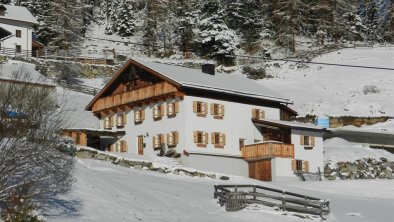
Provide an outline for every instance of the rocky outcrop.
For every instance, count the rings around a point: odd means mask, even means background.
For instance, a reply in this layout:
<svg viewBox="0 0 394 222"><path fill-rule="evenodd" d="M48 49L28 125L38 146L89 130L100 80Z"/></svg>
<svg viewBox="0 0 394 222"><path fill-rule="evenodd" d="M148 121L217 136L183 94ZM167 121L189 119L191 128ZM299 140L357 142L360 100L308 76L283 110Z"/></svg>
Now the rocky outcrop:
<svg viewBox="0 0 394 222"><path fill-rule="evenodd" d="M331 180L346 180L369 179L394 179L393 172L394 166L394 162L389 161L385 158L375 159L368 158L364 158L353 162L339 162L335 164L330 162L325 165L324 171L324 175L326 179Z"/></svg>
<svg viewBox="0 0 394 222"><path fill-rule="evenodd" d="M146 161L129 160L93 150L89 149L79 148L76 152L76 157L84 159L93 159L102 161L106 161L119 166L141 170L145 170L154 171L160 173L167 174L171 173L177 175L186 175L192 177L196 177L216 179L218 178L221 180L229 180L230 178L226 176L220 176L220 177L213 173L206 173L191 169L159 167L155 167L152 162ZM175 152L168 156L174 156L178 154Z"/></svg>

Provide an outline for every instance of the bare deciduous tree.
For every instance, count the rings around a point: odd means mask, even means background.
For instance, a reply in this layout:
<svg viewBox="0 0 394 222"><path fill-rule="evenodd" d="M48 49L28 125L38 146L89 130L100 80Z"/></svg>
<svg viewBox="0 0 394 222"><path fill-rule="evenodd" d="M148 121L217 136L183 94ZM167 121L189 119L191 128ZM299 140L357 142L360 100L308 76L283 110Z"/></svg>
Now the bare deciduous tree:
<svg viewBox="0 0 394 222"><path fill-rule="evenodd" d="M22 187L29 187L27 194L31 198L35 200L35 203L43 203L47 198L70 189L74 179L72 175L74 163L73 158L63 152L62 140L58 133L62 126L63 122L62 108L59 108L54 88L35 84L28 83L30 72L25 68L21 68L13 72L13 78L24 82L14 83L5 83L0 86L0 209L6 207L7 200L11 194L17 192Z"/></svg>

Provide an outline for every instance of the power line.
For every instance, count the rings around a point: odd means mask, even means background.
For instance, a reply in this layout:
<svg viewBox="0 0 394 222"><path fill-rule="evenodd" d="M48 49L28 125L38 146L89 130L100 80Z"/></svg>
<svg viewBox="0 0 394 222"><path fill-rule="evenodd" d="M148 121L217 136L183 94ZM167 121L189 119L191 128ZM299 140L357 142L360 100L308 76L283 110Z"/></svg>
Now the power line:
<svg viewBox="0 0 394 222"><path fill-rule="evenodd" d="M288 59L276 59L263 57L257 56L239 55L235 55L239 57L255 58L262 59L268 61L280 61L298 63L302 63L320 65L334 66L345 67L355 68L372 69L385 70L394 71L394 68L385 67L369 66L352 65L346 64L331 63L317 62L307 61Z"/></svg>

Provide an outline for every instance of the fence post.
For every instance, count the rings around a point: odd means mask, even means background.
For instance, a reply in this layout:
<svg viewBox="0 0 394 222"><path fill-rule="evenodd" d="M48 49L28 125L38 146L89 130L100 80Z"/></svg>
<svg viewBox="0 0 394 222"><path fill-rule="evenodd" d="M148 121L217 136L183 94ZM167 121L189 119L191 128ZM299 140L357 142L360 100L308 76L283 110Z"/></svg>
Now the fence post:
<svg viewBox="0 0 394 222"><path fill-rule="evenodd" d="M286 211L286 198L285 200L286 191L283 190L282 193L282 210L285 211Z"/></svg>
<svg viewBox="0 0 394 222"><path fill-rule="evenodd" d="M257 190L256 189L256 185L253 185L253 194L254 192L253 200L256 200L256 194Z"/></svg>
<svg viewBox="0 0 394 222"><path fill-rule="evenodd" d="M304 197L305 199L305 205L304 203L305 208L307 208L307 204L308 200L306 196Z"/></svg>

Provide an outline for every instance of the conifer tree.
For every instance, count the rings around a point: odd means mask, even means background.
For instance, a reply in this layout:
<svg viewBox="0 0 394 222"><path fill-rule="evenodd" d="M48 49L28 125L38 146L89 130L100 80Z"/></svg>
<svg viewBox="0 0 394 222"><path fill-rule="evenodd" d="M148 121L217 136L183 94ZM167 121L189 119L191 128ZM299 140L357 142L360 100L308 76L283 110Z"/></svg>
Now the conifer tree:
<svg viewBox="0 0 394 222"><path fill-rule="evenodd" d="M82 31L84 27L83 20L83 15L82 11L84 6L79 0L52 0L49 5L49 11L50 13L46 22L48 27L53 34L53 37L49 43L50 49L56 52L63 50L69 51L70 50L77 50L80 43L82 39L83 35Z"/></svg>
<svg viewBox="0 0 394 222"><path fill-rule="evenodd" d="M126 0L120 0L117 10L116 9L117 13L114 16L114 23L113 25L115 30L119 35L124 37L133 35L135 31L135 26L134 22L135 20L133 15L134 13L133 7L131 3Z"/></svg>
<svg viewBox="0 0 394 222"><path fill-rule="evenodd" d="M373 0L366 4L365 13L364 23L366 27L366 40L373 42L377 42L380 38L378 34L379 23L379 19L378 15L379 11L377 3Z"/></svg>
<svg viewBox="0 0 394 222"><path fill-rule="evenodd" d="M200 50L203 55L208 55L218 61L219 63L227 65L233 65L235 58L235 50L236 50L234 37L235 35L233 31L229 29L224 20L224 14L223 10L220 10L220 6L218 2L214 0L211 0L204 4L203 9L204 14L202 18L199 23L199 42L201 47Z"/></svg>

